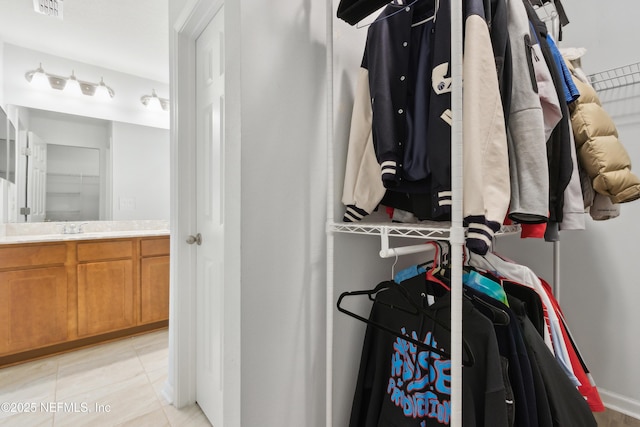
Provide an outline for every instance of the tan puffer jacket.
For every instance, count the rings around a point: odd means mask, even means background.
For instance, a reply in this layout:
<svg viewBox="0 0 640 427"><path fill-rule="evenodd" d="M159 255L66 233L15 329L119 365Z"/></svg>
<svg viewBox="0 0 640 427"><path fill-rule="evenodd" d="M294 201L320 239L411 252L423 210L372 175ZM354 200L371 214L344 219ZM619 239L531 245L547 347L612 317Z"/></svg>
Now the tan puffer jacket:
<svg viewBox="0 0 640 427"><path fill-rule="evenodd" d="M578 157L581 165L592 180L594 190L599 193L610 197L613 203L629 202L640 198L640 179L631 170L631 161L626 150L619 140L616 127L612 119L603 108L595 90L589 85L581 81L576 75L571 62L564 60L571 71L573 80L580 93L580 98L570 105L571 120Z"/></svg>

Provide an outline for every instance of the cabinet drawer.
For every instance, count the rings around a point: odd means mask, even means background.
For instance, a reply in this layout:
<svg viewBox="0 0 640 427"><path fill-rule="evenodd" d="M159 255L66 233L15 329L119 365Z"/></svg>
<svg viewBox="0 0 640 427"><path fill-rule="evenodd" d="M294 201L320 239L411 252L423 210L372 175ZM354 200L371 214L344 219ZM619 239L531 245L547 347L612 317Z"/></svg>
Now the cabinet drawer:
<svg viewBox="0 0 640 427"><path fill-rule="evenodd" d="M60 264L64 264L66 260L67 248L64 244L57 245L42 245L34 246L0 247L0 269L7 269L24 267L42 266Z"/></svg>
<svg viewBox="0 0 640 427"><path fill-rule="evenodd" d="M169 255L170 251L170 241L168 237L164 238L150 239L145 239L141 240L141 256L146 257L152 256Z"/></svg>
<svg viewBox="0 0 640 427"><path fill-rule="evenodd" d="M131 258L133 255L133 244L131 240L124 241L98 242L83 243L79 243L77 247L77 256L79 262L90 261L94 261L123 258Z"/></svg>

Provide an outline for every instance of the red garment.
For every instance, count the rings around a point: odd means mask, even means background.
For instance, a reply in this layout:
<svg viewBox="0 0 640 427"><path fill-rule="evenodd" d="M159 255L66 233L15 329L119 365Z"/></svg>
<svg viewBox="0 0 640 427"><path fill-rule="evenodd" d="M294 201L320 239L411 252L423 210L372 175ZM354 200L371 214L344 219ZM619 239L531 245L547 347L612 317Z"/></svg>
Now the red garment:
<svg viewBox="0 0 640 427"><path fill-rule="evenodd" d="M546 230L547 223L541 223L539 224L520 224L521 230L521 238L544 238ZM506 217L503 223L505 225L513 225L514 223L510 218Z"/></svg>
<svg viewBox="0 0 640 427"><path fill-rule="evenodd" d="M573 370L574 374L581 384L578 389L587 402L593 412L605 412L605 407L600 397L596 386L578 350L570 336L563 314L557 301L553 295L551 287L546 281L540 279L546 293L547 293L555 311L558 317L561 321L560 325L562 330L562 335L565 342Z"/></svg>

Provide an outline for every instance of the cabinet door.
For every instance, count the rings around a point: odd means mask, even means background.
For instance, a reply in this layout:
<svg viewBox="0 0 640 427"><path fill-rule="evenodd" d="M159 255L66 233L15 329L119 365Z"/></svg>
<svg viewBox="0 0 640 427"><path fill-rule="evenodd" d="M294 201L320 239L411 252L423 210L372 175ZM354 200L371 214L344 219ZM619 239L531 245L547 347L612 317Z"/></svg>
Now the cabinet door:
<svg viewBox="0 0 640 427"><path fill-rule="evenodd" d="M0 272L0 355L8 354L42 347L65 341L68 335L67 318L67 275L64 267L48 267L14 271Z"/></svg>
<svg viewBox="0 0 640 427"><path fill-rule="evenodd" d="M169 275L170 256L161 256L141 259L141 323L147 323L169 319Z"/></svg>
<svg viewBox="0 0 640 427"><path fill-rule="evenodd" d="M103 333L134 326L134 307L133 260L115 260L100 262L90 262L78 265L78 336L85 336Z"/></svg>

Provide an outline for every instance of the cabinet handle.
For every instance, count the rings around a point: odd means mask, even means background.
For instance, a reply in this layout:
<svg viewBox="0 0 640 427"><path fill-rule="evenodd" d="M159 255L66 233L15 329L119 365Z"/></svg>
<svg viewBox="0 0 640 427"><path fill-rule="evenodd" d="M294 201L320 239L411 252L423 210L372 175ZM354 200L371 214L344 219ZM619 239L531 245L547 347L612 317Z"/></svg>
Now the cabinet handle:
<svg viewBox="0 0 640 427"><path fill-rule="evenodd" d="M202 237L200 233L198 233L194 236L195 235L189 235L186 240L186 241L188 244L192 244L197 243L197 245L201 245L202 243Z"/></svg>

